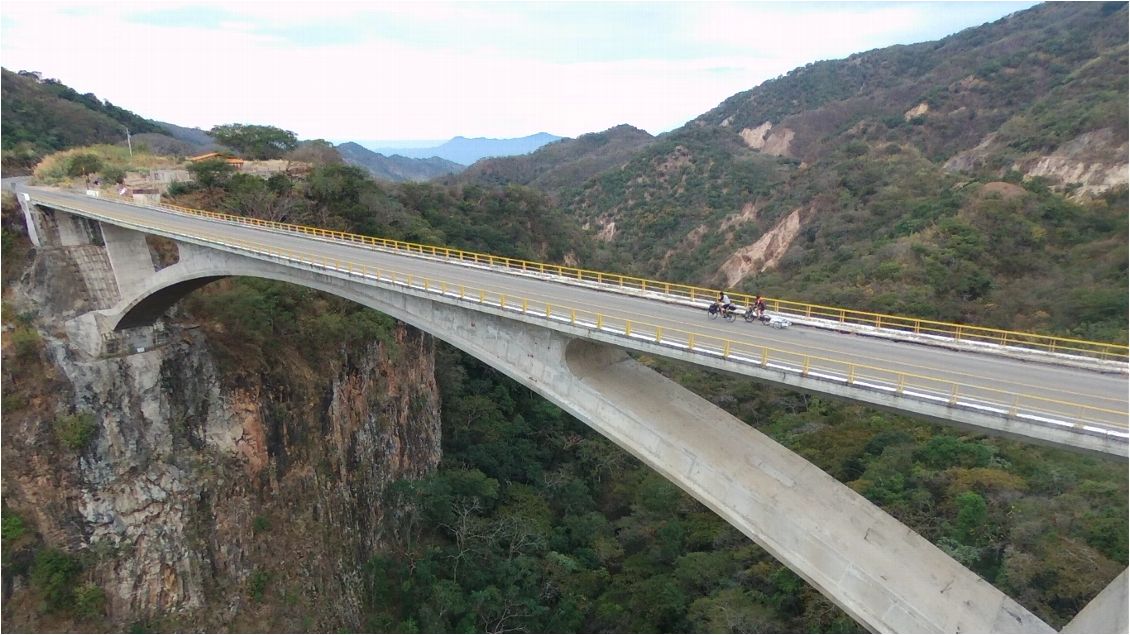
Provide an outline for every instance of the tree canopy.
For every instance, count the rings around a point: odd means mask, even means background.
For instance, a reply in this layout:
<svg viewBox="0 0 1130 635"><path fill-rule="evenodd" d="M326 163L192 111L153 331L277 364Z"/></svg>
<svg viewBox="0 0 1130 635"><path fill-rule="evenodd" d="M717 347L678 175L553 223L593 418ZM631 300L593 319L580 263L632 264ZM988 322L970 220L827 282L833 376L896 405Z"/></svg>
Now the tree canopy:
<svg viewBox="0 0 1130 635"><path fill-rule="evenodd" d="M295 133L271 126L235 124L227 124L213 127L208 133L219 144L233 148L249 159L256 160L276 159L299 146Z"/></svg>

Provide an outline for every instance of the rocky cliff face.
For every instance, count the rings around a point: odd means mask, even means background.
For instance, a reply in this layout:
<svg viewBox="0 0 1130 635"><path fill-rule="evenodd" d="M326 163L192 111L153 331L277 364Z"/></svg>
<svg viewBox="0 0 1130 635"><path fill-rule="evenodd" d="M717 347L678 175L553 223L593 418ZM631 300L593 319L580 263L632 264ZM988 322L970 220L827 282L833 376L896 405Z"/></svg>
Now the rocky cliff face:
<svg viewBox="0 0 1130 635"><path fill-rule="evenodd" d="M91 305L90 293L68 247L38 252L28 272L5 298L5 322L16 311L39 333L43 347L18 360L5 333L5 409L3 422L4 504L32 523L43 544L82 555L87 575L105 591L107 619L117 625L156 621L173 629L361 629L361 566L381 545L382 496L391 480L418 477L437 467L440 455L440 415L431 336L399 324L393 341L344 352L333 366L283 382L254 377L234 380L221 373L200 328L168 326L163 347L112 358L93 358L67 340L64 322ZM27 579L5 582L4 629L37 628L38 611L20 609ZM59 422L76 413L92 415L97 428L92 440L79 450L60 442Z"/></svg>

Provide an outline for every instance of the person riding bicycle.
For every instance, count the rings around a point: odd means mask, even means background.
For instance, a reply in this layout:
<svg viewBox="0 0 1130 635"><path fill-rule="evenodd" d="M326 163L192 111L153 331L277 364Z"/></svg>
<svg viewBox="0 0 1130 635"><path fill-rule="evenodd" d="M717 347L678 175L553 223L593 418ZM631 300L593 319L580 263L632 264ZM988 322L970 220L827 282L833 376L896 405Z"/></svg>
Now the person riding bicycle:
<svg viewBox="0 0 1130 635"><path fill-rule="evenodd" d="M761 295L757 295L754 302L754 309L758 318L764 317L765 306L765 302Z"/></svg>
<svg viewBox="0 0 1130 635"><path fill-rule="evenodd" d="M724 291L720 291L719 296L715 304L719 308L722 313L735 310L734 306L731 302L730 297Z"/></svg>

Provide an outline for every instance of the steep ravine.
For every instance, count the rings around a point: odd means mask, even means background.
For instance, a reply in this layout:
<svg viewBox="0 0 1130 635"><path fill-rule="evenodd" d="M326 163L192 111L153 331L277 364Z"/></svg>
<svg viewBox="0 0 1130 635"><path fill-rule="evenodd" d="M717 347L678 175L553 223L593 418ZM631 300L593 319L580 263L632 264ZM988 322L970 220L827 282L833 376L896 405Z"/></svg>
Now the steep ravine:
<svg viewBox="0 0 1130 635"><path fill-rule="evenodd" d="M26 273L5 296L3 452L4 507L19 515L40 546L63 549L82 561L84 578L104 589L106 628L122 629L138 623L168 630L334 630L363 628L360 565L381 546L382 493L392 480L422 476L437 467L440 456L440 403L434 376L434 342L427 335L399 323L388 342L374 342L357 350L344 350L334 363L313 373L296 363L293 373L224 375L201 328L169 325L166 345L141 353L96 360L68 342L63 322L90 307L89 292L70 248L37 251ZM24 566L5 570L3 627L5 631L84 628L81 624L44 622ZM97 430L85 447L75 451L60 440L60 421L75 413L90 413ZM17 329L37 331L43 346L30 352L13 350L12 335Z"/></svg>

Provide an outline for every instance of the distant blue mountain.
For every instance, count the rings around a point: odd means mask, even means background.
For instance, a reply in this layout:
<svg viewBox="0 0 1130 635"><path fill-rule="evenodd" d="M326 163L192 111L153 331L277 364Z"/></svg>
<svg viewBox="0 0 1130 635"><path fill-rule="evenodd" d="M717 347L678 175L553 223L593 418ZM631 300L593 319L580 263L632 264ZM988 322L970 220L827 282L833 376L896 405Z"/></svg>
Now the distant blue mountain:
<svg viewBox="0 0 1130 635"><path fill-rule="evenodd" d="M375 177L391 181L425 181L440 175L460 173L465 167L441 158L431 157L424 159L408 158L396 155L386 156L372 151L356 143L348 142L336 146L337 151L348 164L365 168Z"/></svg>
<svg viewBox="0 0 1130 635"><path fill-rule="evenodd" d="M512 156L530 153L547 144L562 138L545 132L525 137L513 139L467 138L458 136L438 146L430 148L374 148L373 150L386 156L399 155L404 157L420 159L438 157L467 167L482 158Z"/></svg>

